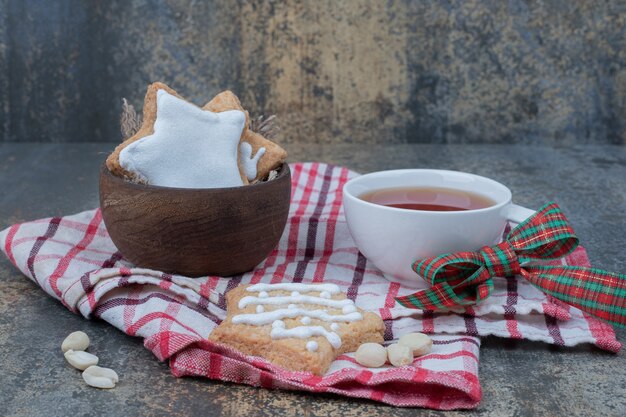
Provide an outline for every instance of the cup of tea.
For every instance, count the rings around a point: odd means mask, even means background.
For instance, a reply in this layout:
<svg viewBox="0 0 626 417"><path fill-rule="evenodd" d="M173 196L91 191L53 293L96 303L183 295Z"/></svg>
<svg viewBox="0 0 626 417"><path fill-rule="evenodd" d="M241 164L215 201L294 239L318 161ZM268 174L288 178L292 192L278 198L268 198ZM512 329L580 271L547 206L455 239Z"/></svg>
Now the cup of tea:
<svg viewBox="0 0 626 417"><path fill-rule="evenodd" d="M500 242L508 221L519 223L534 214L532 210L513 204L511 191L504 185L491 179L468 173L444 170L420 169L404 169L376 172L356 177L345 184L343 191L343 201L348 227L361 253L385 274L387 279L414 286L418 283L418 277L411 267L415 261L446 253L477 250L486 245L492 245Z"/></svg>

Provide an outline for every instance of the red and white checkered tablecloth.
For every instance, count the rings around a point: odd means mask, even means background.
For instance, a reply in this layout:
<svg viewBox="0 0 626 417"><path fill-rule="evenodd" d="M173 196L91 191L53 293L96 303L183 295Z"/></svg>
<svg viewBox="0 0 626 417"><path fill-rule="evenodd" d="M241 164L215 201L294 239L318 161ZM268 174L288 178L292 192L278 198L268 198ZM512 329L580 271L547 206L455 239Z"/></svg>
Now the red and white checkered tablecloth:
<svg viewBox="0 0 626 417"><path fill-rule="evenodd" d="M611 327L575 309L550 299L521 279L497 279L494 294L484 303L461 314L436 314L406 309L396 304L393 297L415 291L388 280L358 252L346 226L341 202L343 184L356 174L344 168L318 163L292 164L292 199L289 219L279 246L254 271L231 278L210 277L190 278L135 267L124 260L109 238L99 208L69 216L43 219L14 225L0 233L0 245L12 263L50 295L59 300L71 311L105 320L127 334L144 338L144 345L161 360L168 360L175 376L199 376L265 387L332 393L375 400L398 406L418 406L439 409L472 408L481 400L481 390L478 376L479 336L491 335L517 339L525 338L565 346L588 343L616 353L621 347ZM359 307L379 313L386 323L385 340L392 340L405 332L418 331L434 334L434 347L430 354L416 359L410 367L367 369L356 364L351 354L341 355L323 377L281 369L257 357L247 357L231 349L211 343L206 338L225 315L225 293L241 283L283 282L331 282L340 286ZM584 249L580 248L563 261L570 264L589 265Z"/></svg>

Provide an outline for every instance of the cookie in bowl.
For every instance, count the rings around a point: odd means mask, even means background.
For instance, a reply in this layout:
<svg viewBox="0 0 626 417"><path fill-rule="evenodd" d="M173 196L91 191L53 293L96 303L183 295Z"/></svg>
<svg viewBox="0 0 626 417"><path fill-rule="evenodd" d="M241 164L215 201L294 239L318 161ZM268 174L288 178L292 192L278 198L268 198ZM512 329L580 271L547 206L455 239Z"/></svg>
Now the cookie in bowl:
<svg viewBox="0 0 626 417"><path fill-rule="evenodd" d="M202 108L183 99L176 91L161 83L154 83L148 87L144 103L144 113L142 125L132 136L122 142L107 159L100 172L100 200L103 218L111 239L123 255L136 266L189 276L217 275L228 276L249 271L266 257L279 241L287 219L291 189L290 169L285 162L287 154L280 146L252 130L248 115L232 92L223 92Z"/></svg>
<svg viewBox="0 0 626 417"><path fill-rule="evenodd" d="M144 184L185 188L213 188L246 185L251 181L263 179L286 160L287 154L280 146L251 130L248 112L244 110L236 96L230 91L222 92L201 108L185 100L174 90L157 81L149 86L144 101L143 121L139 131L122 142L106 160L106 166L114 175Z"/></svg>

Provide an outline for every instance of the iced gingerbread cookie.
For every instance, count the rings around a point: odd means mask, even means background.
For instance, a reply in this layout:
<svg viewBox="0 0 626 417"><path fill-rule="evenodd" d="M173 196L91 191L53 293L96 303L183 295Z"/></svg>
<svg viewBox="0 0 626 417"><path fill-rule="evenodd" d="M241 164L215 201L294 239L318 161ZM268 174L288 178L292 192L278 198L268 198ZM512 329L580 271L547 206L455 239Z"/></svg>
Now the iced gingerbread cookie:
<svg viewBox="0 0 626 417"><path fill-rule="evenodd" d="M258 159L257 172L244 168L244 172L249 181L259 180L265 178L271 170L275 169L286 160L287 152L278 145L262 136L262 135L251 130L248 112L244 110L238 98L232 92L227 90L219 94L204 106L203 109L215 112L221 112L233 110L237 110L245 112L246 116L246 122L241 139L239 151L241 160L244 161L251 159L253 154Z"/></svg>
<svg viewBox="0 0 626 417"><path fill-rule="evenodd" d="M299 371L307 371L319 375L323 375L337 356L344 353L356 351L361 344L368 342L382 343L384 328L382 320L378 315L358 309L340 290L335 284L316 284L282 283L280 284L259 284L237 287L226 294L227 306L227 316L217 328L209 335L210 340L233 347L245 354L262 357L284 368Z"/></svg>
<svg viewBox="0 0 626 417"><path fill-rule="evenodd" d="M172 187L199 188L233 187L247 184L247 180L239 166L238 155L238 148L246 117L244 113L236 110L219 114L204 110L184 100L172 89L161 83L154 83L149 86L144 102L144 114L142 126L136 134L119 145L107 160L107 166L114 174L147 184Z"/></svg>
<svg viewBox="0 0 626 417"><path fill-rule="evenodd" d="M268 172L261 171L271 154L266 157L266 149L272 146L279 147L271 141L253 149L249 141L243 143L249 125L247 113L240 107L218 112L198 107L179 96L175 91L164 84L156 82L149 86L144 102L143 123L137 133L120 144L107 159L106 164L112 173L138 182L169 187L196 188L234 187L249 184L249 178L265 178ZM273 166L271 170L284 162L286 154Z"/></svg>

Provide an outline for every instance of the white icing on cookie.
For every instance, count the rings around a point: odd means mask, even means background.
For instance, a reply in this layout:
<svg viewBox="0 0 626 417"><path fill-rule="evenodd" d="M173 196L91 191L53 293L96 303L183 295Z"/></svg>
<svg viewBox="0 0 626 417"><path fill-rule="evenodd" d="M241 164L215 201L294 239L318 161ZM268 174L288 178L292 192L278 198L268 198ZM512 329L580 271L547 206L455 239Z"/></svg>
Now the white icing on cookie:
<svg viewBox="0 0 626 417"><path fill-rule="evenodd" d="M353 312L357 311L355 306L353 304L351 305L347 305L342 308L342 312L345 314L353 313Z"/></svg>
<svg viewBox="0 0 626 417"><path fill-rule="evenodd" d="M260 305L257 305L256 310L257 313L263 313L265 311L264 306Z"/></svg>
<svg viewBox="0 0 626 417"><path fill-rule="evenodd" d="M245 122L245 114L238 110L233 110L216 113L205 110L172 95L161 89L157 91L157 113L154 125L154 133L131 143L122 150L119 157L120 165L125 169L136 174L149 184L170 187L199 188L235 187L243 185L238 166L238 146Z"/></svg>
<svg viewBox="0 0 626 417"><path fill-rule="evenodd" d="M305 339L314 336L322 336L326 338L333 348L338 349L341 345L341 338L336 333L327 331L323 326L298 326L290 329L275 327L272 329L270 335L272 339L296 338Z"/></svg>
<svg viewBox="0 0 626 417"><path fill-rule="evenodd" d="M306 325L310 324L310 319L313 318L326 322L351 322L363 320L362 314L358 312L354 312L344 315L336 315L330 314L325 310L312 310L294 307L295 308L278 309L262 313L252 313L235 315L232 319L233 324L245 324L257 326L265 325L280 320L287 318L294 318L303 316L301 322ZM308 323L305 323L305 318L309 318Z"/></svg>
<svg viewBox="0 0 626 417"><path fill-rule="evenodd" d="M305 339L315 336L322 336L326 338L333 348L338 349L341 345L341 338L336 332L339 328L336 322L350 322L359 321L364 318L350 299L333 299L331 295L340 293L339 287L333 284L318 284L281 283L277 284L257 284L247 287L245 291L258 292L258 296L245 296L240 299L238 305L239 309L243 309L249 305L256 305L256 313L239 314L232 317L232 323L259 326L271 324L272 328L270 335L272 339L297 338ZM301 316L300 322L304 325L288 328L283 320L288 318L293 319ZM329 310L323 308L309 309L298 305L317 305L333 309L339 309L344 314L331 314ZM319 344L315 341L308 341L306 345L307 349L312 352L317 351ZM330 332L325 326L311 325L313 318L330 324ZM280 306L272 311L259 310L265 305ZM287 291L291 295L269 295L273 291ZM317 292L320 296L306 295L301 293Z"/></svg>
<svg viewBox="0 0 626 417"><path fill-rule="evenodd" d="M250 182L255 179L257 175L257 167L259 159L265 154L266 150L264 147L259 148L255 156L252 157L253 148L248 142L242 141L239 147L240 155L240 161L243 167L245 175Z"/></svg>
<svg viewBox="0 0 626 417"><path fill-rule="evenodd" d="M340 293L340 289L337 285L325 283L319 284L288 283L279 283L273 284L259 283L247 287L246 291L252 292L275 291L279 290L284 291L297 291L301 293L306 292L327 292L330 294L336 294Z"/></svg>
<svg viewBox="0 0 626 417"><path fill-rule="evenodd" d="M251 304L273 305L292 304L290 303L299 304L315 304L334 308L341 309L345 306L352 305L354 301L347 299L338 300L332 299L326 299L313 296L300 295L298 296L280 296L263 298L252 296L248 296L241 298L238 304L238 308L242 309Z"/></svg>

